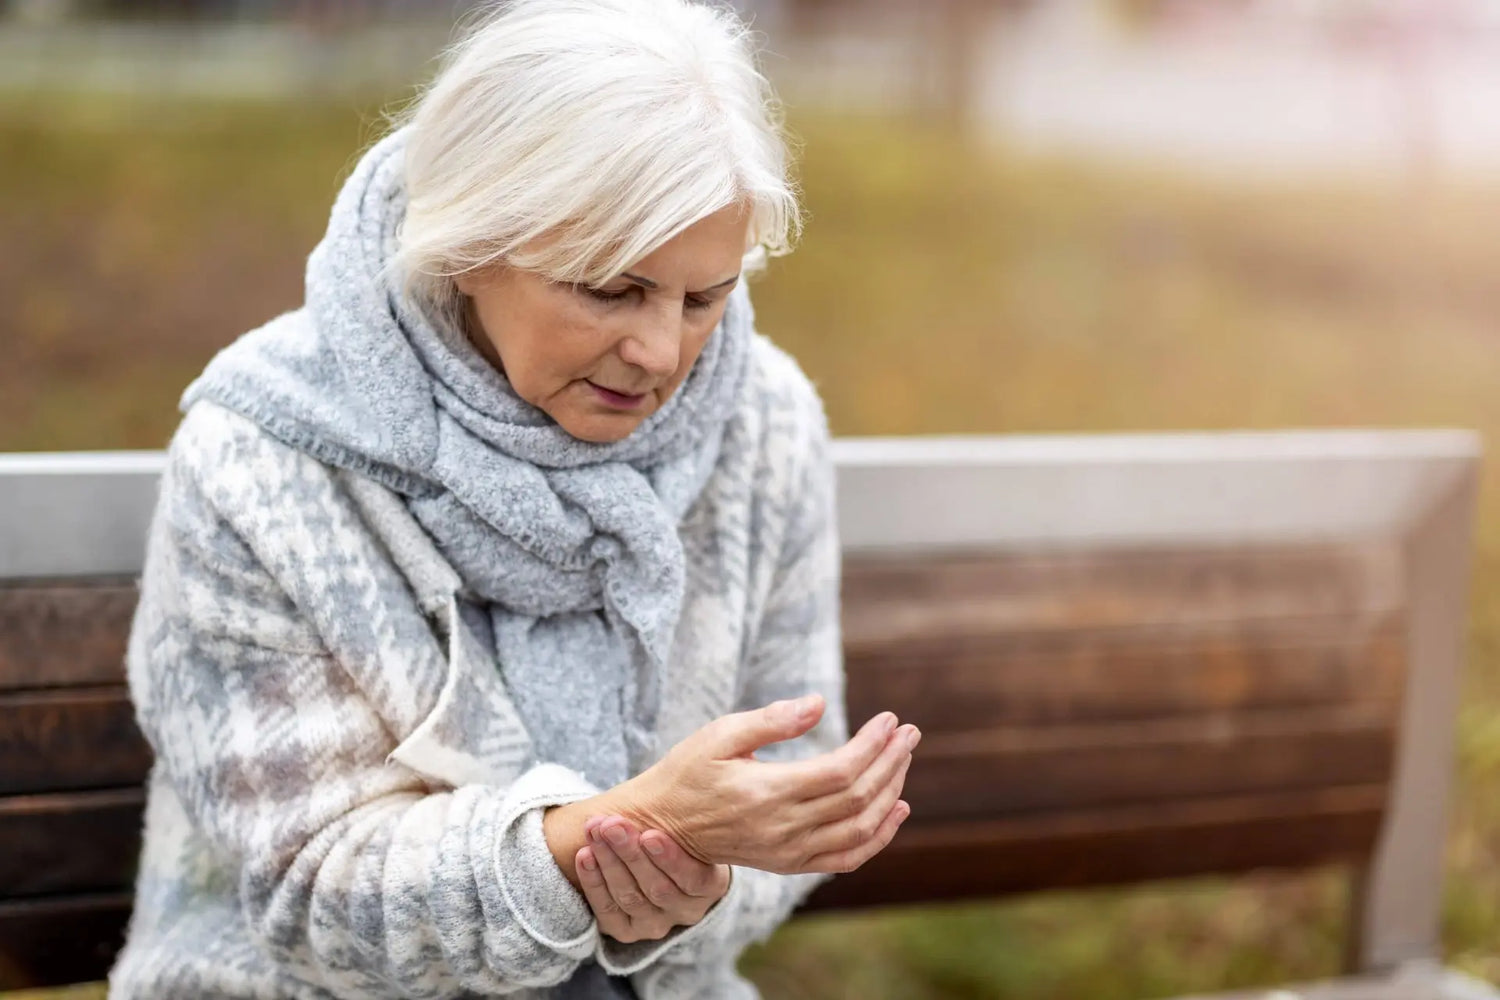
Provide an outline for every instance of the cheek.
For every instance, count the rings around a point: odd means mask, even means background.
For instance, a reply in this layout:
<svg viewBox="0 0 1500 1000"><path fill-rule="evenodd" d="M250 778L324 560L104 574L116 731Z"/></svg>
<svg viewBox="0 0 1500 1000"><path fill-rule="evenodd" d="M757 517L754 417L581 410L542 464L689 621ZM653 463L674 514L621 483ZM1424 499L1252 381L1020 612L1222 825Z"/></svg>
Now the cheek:
<svg viewBox="0 0 1500 1000"><path fill-rule="evenodd" d="M686 342L683 354L681 369L678 374L679 380L686 375L699 356L722 319L722 309L712 317L711 321L703 323L701 327L695 329L690 339Z"/></svg>
<svg viewBox="0 0 1500 1000"><path fill-rule="evenodd" d="M593 316L561 315L555 316L552 322L538 329L532 345L533 355L538 366L560 382L572 381L593 374L602 355L606 354L611 342L609 334Z"/></svg>
<svg viewBox="0 0 1500 1000"><path fill-rule="evenodd" d="M575 315L576 311L545 302L544 307L501 312L484 320L509 379L518 393L533 403L559 391L575 380L588 375L599 354L598 344L608 342L591 317Z"/></svg>

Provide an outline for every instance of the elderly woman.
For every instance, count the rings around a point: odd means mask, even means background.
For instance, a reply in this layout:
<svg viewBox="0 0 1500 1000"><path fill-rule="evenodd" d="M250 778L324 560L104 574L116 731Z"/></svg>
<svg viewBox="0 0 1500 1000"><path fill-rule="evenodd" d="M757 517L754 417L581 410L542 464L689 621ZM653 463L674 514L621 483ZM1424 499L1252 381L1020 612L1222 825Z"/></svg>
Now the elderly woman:
<svg viewBox="0 0 1500 1000"><path fill-rule="evenodd" d="M899 798L917 731L883 712L848 739L843 712L837 605L838 558L826 425L817 396L795 364L753 331L745 269L788 244L798 215L767 87L731 14L680 0L515 0L462 42L402 126L367 153L346 182L307 269L306 304L227 347L187 390L162 485L127 662L140 721L156 752L134 918L110 982L115 998L532 996L673 998L754 996L733 966L744 945L768 935L825 873L853 870L883 848L910 810Z"/></svg>

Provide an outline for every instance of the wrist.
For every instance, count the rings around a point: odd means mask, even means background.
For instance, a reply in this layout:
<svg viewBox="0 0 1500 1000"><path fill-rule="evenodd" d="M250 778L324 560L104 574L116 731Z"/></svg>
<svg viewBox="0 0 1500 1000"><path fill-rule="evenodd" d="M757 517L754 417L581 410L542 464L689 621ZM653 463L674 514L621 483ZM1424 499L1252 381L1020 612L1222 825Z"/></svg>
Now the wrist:
<svg viewBox="0 0 1500 1000"><path fill-rule="evenodd" d="M658 811L653 808L654 801L647 778L649 770L618 785L599 796L602 801L601 814L620 815L635 825L640 832L652 829L662 829Z"/></svg>
<svg viewBox="0 0 1500 1000"><path fill-rule="evenodd" d="M635 826L639 833L655 830L669 837L690 857L703 864L711 864L718 860L708 856L693 837L691 817L674 807L674 799L665 778L652 768L617 786L600 797L608 814L621 816Z"/></svg>
<svg viewBox="0 0 1500 1000"><path fill-rule="evenodd" d="M593 813L585 808L590 799L577 802L548 807L544 810L542 818L543 835L555 864L575 888L580 888L575 862L577 853L586 842L585 825L588 816Z"/></svg>
<svg viewBox="0 0 1500 1000"><path fill-rule="evenodd" d="M619 815L634 823L642 831L655 828L640 785L633 779L614 788L582 800L546 808L542 816L543 833L555 863L576 889L580 886L575 864L578 851L588 843L587 822L592 817Z"/></svg>

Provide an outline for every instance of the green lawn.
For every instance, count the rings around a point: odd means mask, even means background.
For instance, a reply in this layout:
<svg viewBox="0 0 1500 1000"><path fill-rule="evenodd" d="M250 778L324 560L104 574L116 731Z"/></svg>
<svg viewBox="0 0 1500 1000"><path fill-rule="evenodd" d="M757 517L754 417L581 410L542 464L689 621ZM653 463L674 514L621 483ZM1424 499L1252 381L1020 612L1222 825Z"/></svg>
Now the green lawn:
<svg viewBox="0 0 1500 1000"><path fill-rule="evenodd" d="M1494 225L1500 190L1426 190L1353 184L1231 186L1094 164L1026 159L908 122L799 117L809 228L800 252L774 264L756 291L761 326L801 359L820 385L838 434L1440 424L1476 427L1500 442L1500 230ZM219 345L299 298L302 259L321 229L330 199L373 119L352 108L205 105L169 108L63 103L0 112L0 331L10 363L0 368L0 450L161 447L172 430L177 392ZM1344 883L1335 873L1051 896L1008 903L796 922L747 958L747 969L776 997L942 998L1009 997L1121 1000L1329 974L1337 969ZM1483 503L1472 656L1461 734L1462 778L1451 851L1445 936L1450 961L1474 973L1500 979L1500 763L1500 498L1491 475Z"/></svg>

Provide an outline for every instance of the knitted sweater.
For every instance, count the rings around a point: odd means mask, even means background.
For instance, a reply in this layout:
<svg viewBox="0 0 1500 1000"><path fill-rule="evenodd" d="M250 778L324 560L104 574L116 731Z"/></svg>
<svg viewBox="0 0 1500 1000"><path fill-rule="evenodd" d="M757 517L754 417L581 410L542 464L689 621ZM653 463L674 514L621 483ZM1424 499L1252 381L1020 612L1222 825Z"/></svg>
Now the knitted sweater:
<svg viewBox="0 0 1500 1000"><path fill-rule="evenodd" d="M735 868L729 892L699 923L656 942L621 944L601 935L586 902L555 865L542 833L542 811L599 792L578 772L528 753L534 735L570 725L568 718L528 717L507 694L481 610L398 495L368 477L321 463L213 402L192 404L173 438L151 532L127 663L139 721L155 752L134 916L109 982L115 998L570 996L588 962L629 981L643 1000L756 996L733 969L740 950L774 930L819 879ZM657 734L662 751L719 715L810 692L823 693L830 710L812 733L761 752L769 760L824 753L846 739L837 599L839 558L826 427L817 395L789 357L756 336L747 385L708 483L679 526L688 568L683 609L662 677Z"/></svg>

